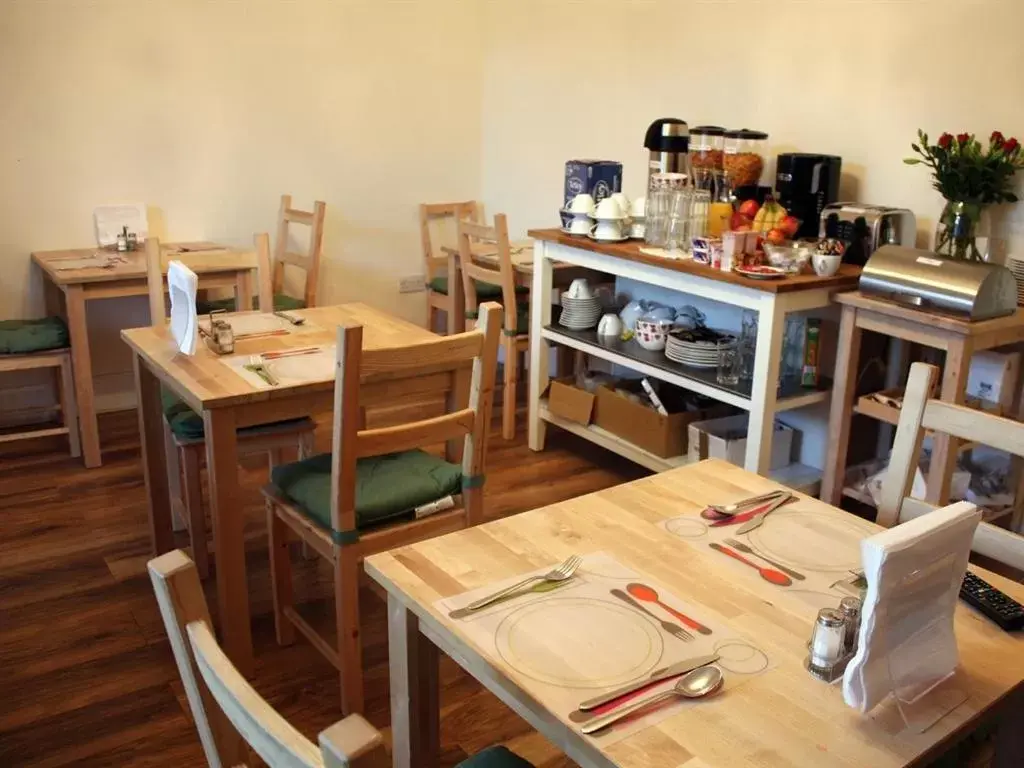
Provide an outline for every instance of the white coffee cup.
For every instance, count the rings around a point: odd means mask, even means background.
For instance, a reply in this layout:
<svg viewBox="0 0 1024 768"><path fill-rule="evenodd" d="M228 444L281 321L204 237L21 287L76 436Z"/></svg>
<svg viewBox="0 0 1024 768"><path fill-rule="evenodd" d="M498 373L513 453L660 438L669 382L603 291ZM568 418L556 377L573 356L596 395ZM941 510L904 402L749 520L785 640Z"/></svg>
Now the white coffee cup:
<svg viewBox="0 0 1024 768"><path fill-rule="evenodd" d="M582 193L576 195L566 206L565 211L576 214L590 215L594 213L595 205L594 199L590 194Z"/></svg>
<svg viewBox="0 0 1024 768"><path fill-rule="evenodd" d="M617 314L609 313L603 316L600 321L597 328L597 332L599 336L606 336L617 337L621 335L623 327L622 321Z"/></svg>
<svg viewBox="0 0 1024 768"><path fill-rule="evenodd" d="M621 212L623 216L630 216L631 204L627 196L621 192L616 192L611 195L611 199L615 200L618 204Z"/></svg>
<svg viewBox="0 0 1024 768"><path fill-rule="evenodd" d="M599 220L603 219L608 220L618 220L624 218L624 213L618 201L612 197L601 200L598 204L592 217Z"/></svg>
<svg viewBox="0 0 1024 768"><path fill-rule="evenodd" d="M622 232L619 220L611 219L600 220L599 218L592 232L593 237L598 240L618 240L622 239Z"/></svg>
<svg viewBox="0 0 1024 768"><path fill-rule="evenodd" d="M632 201L630 212L631 217L634 219L641 219L645 218L645 213L646 197L639 197Z"/></svg>
<svg viewBox="0 0 1024 768"><path fill-rule="evenodd" d="M840 267L842 259L842 255L828 254L822 254L814 253L811 258L814 270L817 275L821 277L829 277L835 275L838 271Z"/></svg>
<svg viewBox="0 0 1024 768"><path fill-rule="evenodd" d="M586 278L578 278L573 280L565 294L569 299L588 299L594 297Z"/></svg>
<svg viewBox="0 0 1024 768"><path fill-rule="evenodd" d="M593 226L593 221L589 216L583 215L573 215L568 228L570 233L574 235L588 235Z"/></svg>

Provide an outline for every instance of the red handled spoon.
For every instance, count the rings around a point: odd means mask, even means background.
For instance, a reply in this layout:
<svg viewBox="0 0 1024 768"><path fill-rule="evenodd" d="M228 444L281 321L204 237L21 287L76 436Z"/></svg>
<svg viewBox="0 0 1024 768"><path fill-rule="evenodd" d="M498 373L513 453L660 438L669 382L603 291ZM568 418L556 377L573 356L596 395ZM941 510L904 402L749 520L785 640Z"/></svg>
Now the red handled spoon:
<svg viewBox="0 0 1024 768"><path fill-rule="evenodd" d="M760 566L744 557L734 550L716 543L710 543L709 546L717 551L721 552L757 570L762 578L771 583L781 586L790 586L792 583L792 579L784 573L774 569Z"/></svg>
<svg viewBox="0 0 1024 768"><path fill-rule="evenodd" d="M706 635L712 633L711 629L660 601L659 595L656 590L649 586L639 583L629 583L626 591L635 598L643 601L655 603L682 623L689 628Z"/></svg>

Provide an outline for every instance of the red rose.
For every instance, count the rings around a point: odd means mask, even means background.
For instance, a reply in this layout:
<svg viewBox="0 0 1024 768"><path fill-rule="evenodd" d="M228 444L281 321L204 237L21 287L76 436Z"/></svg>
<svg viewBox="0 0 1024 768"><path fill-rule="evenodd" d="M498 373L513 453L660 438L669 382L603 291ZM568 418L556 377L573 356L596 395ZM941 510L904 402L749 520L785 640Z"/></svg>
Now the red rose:
<svg viewBox="0 0 1024 768"><path fill-rule="evenodd" d="M1009 155L1014 153L1019 147L1019 141L1015 138L1012 137L1003 144L1002 148L1005 153Z"/></svg>
<svg viewBox="0 0 1024 768"><path fill-rule="evenodd" d="M966 133L962 133L957 135L957 140L958 144L962 147L967 144L970 139L970 135Z"/></svg>
<svg viewBox="0 0 1024 768"><path fill-rule="evenodd" d="M990 143L997 147L1001 146L1004 142L1004 136L998 131L994 131L990 137Z"/></svg>
<svg viewBox="0 0 1024 768"><path fill-rule="evenodd" d="M948 149L953 139L952 135L948 133L943 133L938 140L938 146L944 149Z"/></svg>

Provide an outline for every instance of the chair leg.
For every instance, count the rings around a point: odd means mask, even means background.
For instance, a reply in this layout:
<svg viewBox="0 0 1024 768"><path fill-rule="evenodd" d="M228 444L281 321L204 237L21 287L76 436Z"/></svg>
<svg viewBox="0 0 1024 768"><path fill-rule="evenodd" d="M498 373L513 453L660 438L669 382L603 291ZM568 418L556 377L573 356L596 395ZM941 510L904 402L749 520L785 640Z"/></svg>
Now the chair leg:
<svg viewBox="0 0 1024 768"><path fill-rule="evenodd" d="M505 336L503 341L504 351L504 372L502 422L502 437L507 440L512 440L515 436L515 426L517 395L517 382L518 354L515 344L515 337Z"/></svg>
<svg viewBox="0 0 1024 768"><path fill-rule="evenodd" d="M200 457L205 447L201 445L193 446L182 447L180 454L180 460L182 468L184 512L187 519L192 557L201 579L206 579L209 575L209 557L205 513L202 502L201 468Z"/></svg>
<svg viewBox="0 0 1024 768"><path fill-rule="evenodd" d="M59 374L59 394L63 425L68 428L69 448L71 457L77 458L81 456L81 439L75 394L70 355L65 355L61 362Z"/></svg>
<svg viewBox="0 0 1024 768"><path fill-rule="evenodd" d="M287 526L283 522L276 514L274 504L269 498L266 502L269 556L274 619L277 642L281 645L291 645L294 641L295 629L290 620L285 614L285 609L293 606L293 590Z"/></svg>
<svg viewBox="0 0 1024 768"><path fill-rule="evenodd" d="M188 521L183 513L184 507L184 502L182 493L181 470L178 447L176 445L169 425L164 421L163 427L168 491L172 516L172 531L186 531L188 527Z"/></svg>
<svg viewBox="0 0 1024 768"><path fill-rule="evenodd" d="M315 449L315 436L313 431L301 433L298 439L298 458L300 461L304 459L309 458L314 455Z"/></svg>
<svg viewBox="0 0 1024 768"><path fill-rule="evenodd" d="M270 448L267 452L269 468L271 470L285 463L283 453L280 447Z"/></svg>
<svg viewBox="0 0 1024 768"><path fill-rule="evenodd" d="M363 686L359 613L359 558L354 554L346 554L344 546L335 550L334 573L335 604L340 668L341 706L343 715L363 712Z"/></svg>

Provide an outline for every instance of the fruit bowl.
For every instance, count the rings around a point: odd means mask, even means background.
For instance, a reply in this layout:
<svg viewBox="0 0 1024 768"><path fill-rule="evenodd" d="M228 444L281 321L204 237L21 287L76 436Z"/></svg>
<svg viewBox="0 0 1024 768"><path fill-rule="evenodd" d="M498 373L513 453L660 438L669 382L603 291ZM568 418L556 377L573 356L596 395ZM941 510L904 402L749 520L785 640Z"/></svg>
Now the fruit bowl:
<svg viewBox="0 0 1024 768"><path fill-rule="evenodd" d="M799 274L805 270L815 247L814 242L798 241L785 241L780 244L775 244L765 241L762 246L771 266L783 269L790 274Z"/></svg>

